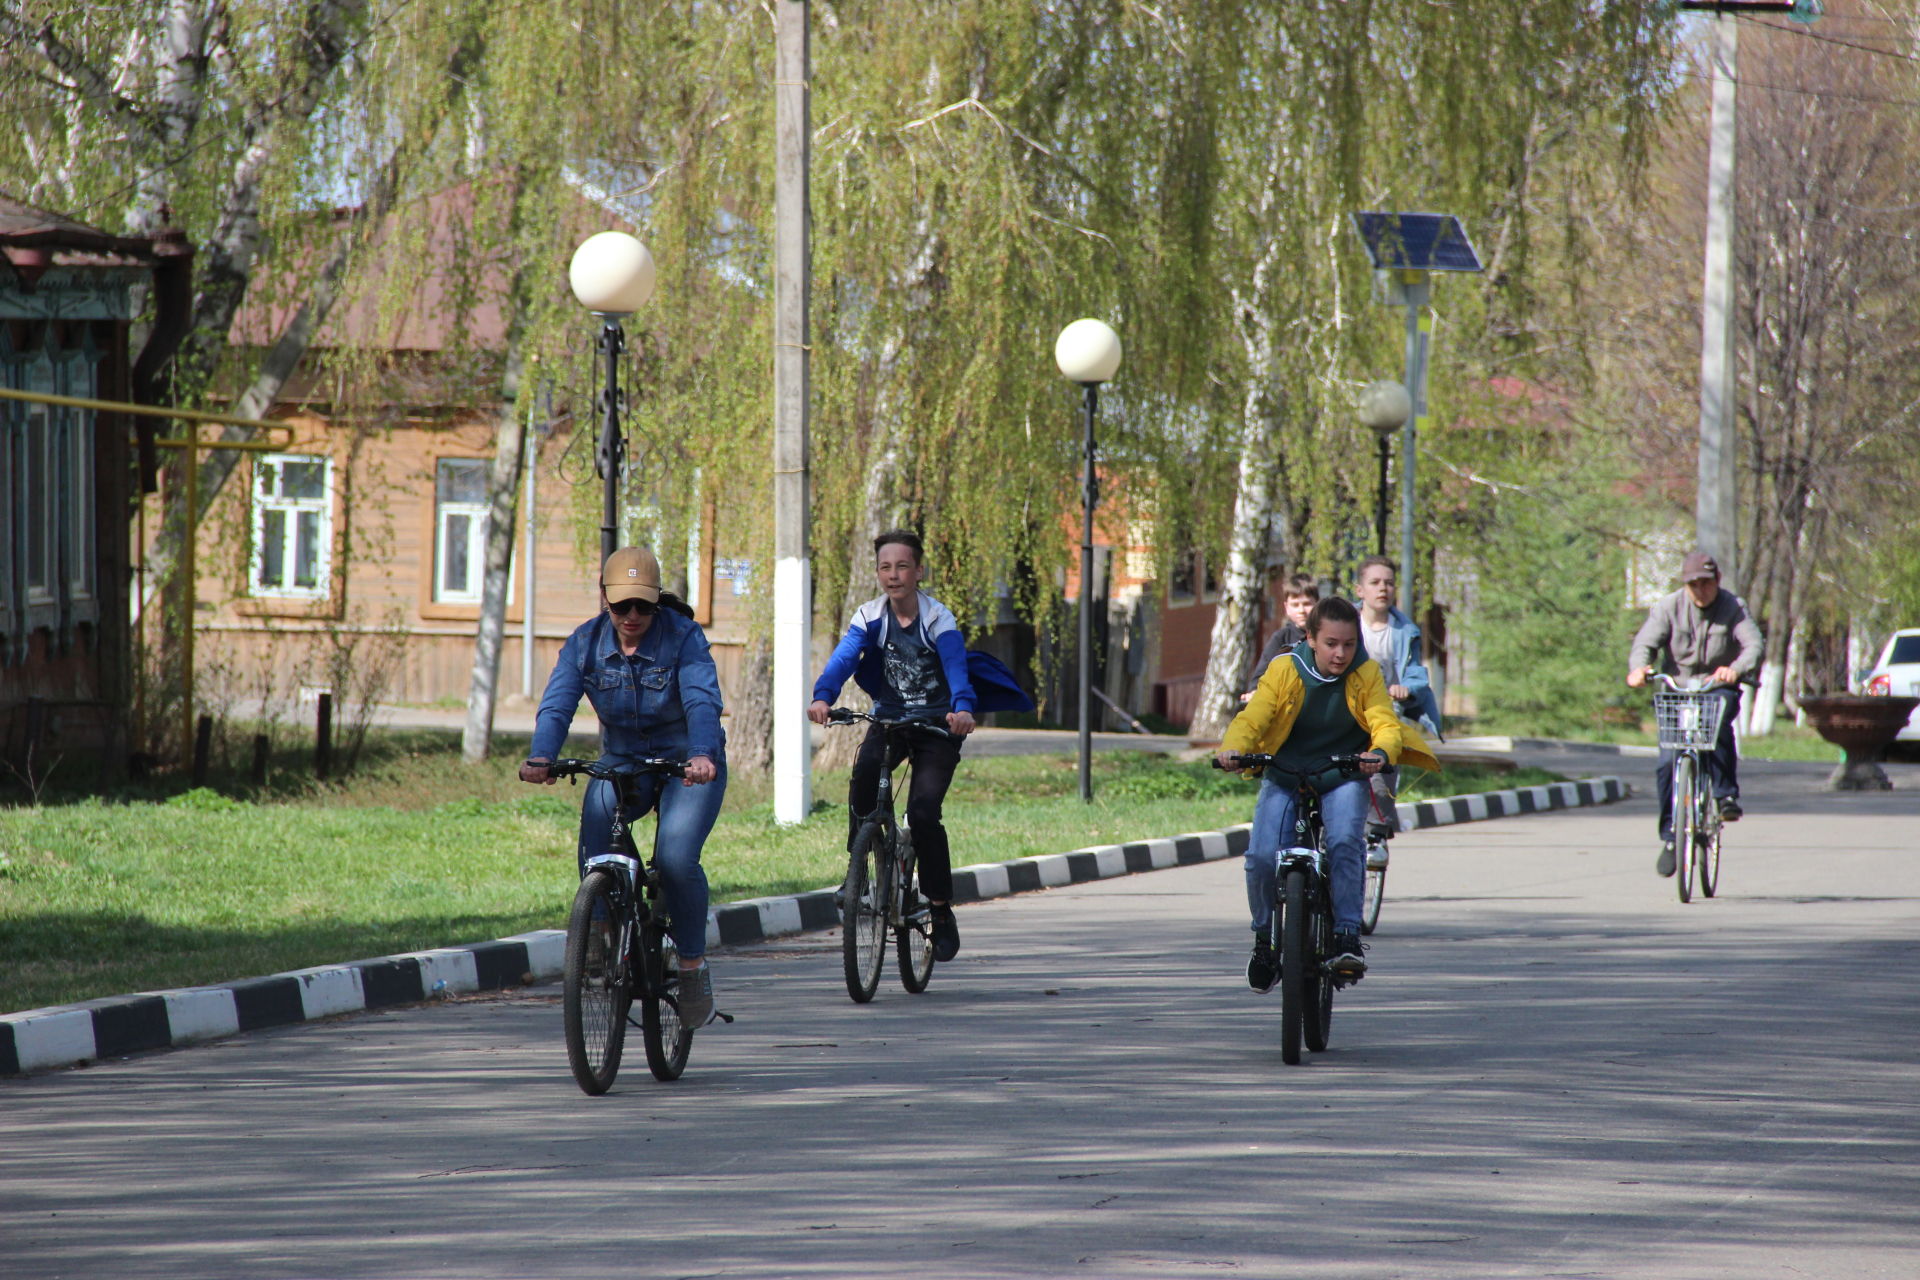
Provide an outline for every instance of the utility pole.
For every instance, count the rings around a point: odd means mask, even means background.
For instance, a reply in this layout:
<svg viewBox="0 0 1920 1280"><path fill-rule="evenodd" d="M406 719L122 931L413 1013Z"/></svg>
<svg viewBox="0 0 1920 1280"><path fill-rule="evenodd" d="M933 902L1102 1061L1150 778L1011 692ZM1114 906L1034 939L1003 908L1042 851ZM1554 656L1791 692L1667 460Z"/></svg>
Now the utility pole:
<svg viewBox="0 0 1920 1280"><path fill-rule="evenodd" d="M1736 92L1737 16L1723 11L1712 19L1715 26L1702 313L1696 520L1697 544L1717 559L1726 588L1735 589L1739 566L1732 309L1735 157L1737 140Z"/></svg>
<svg viewBox="0 0 1920 1280"><path fill-rule="evenodd" d="M772 716L775 820L783 824L801 823L811 810L811 730L805 712L809 699L812 595L809 540L810 228L809 224L810 64L807 0L776 0L776 175L774 314L774 430L773 483L775 543Z"/></svg>

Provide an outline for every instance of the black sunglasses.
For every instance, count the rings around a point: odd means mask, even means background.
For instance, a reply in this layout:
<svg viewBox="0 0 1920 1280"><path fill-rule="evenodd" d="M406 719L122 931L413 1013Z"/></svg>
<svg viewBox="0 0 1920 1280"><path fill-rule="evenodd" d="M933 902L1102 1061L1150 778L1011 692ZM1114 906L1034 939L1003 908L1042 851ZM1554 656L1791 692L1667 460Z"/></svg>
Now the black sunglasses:
<svg viewBox="0 0 1920 1280"><path fill-rule="evenodd" d="M641 616L650 616L658 612L657 603L636 598L622 601L610 601L608 607L613 614L622 615L637 611Z"/></svg>

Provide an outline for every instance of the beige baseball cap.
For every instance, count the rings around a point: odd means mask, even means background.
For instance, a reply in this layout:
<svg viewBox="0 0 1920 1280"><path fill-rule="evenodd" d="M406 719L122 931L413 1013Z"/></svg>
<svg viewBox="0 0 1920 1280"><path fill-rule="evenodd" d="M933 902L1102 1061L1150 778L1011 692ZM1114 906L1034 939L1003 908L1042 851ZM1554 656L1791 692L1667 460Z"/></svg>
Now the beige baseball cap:
<svg viewBox="0 0 1920 1280"><path fill-rule="evenodd" d="M661 594L661 579L658 561L653 553L645 547L627 547L616 550L604 563L601 582L610 603L636 599L657 603Z"/></svg>

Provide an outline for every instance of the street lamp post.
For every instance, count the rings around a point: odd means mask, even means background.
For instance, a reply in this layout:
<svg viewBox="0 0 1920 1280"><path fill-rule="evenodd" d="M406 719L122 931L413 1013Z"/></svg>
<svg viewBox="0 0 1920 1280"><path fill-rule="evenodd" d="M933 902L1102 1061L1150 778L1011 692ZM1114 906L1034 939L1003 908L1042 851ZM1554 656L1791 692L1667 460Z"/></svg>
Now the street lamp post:
<svg viewBox="0 0 1920 1280"><path fill-rule="evenodd" d="M1412 401L1407 389L1394 380L1378 380L1363 387L1356 401L1357 415L1361 423L1376 434L1379 466L1376 505L1376 555L1385 556L1387 545L1390 441L1412 415Z"/></svg>
<svg viewBox="0 0 1920 1280"><path fill-rule="evenodd" d="M621 430L618 393L619 356L624 352L623 320L644 305L654 292L655 267L651 254L639 240L625 232L609 231L591 236L575 250L569 268L569 282L578 301L603 321L598 347L604 361L601 438L596 453L596 469L603 481L603 518L601 532L601 563L617 549L619 540L619 475L624 459L624 442Z"/></svg>
<svg viewBox="0 0 1920 1280"><path fill-rule="evenodd" d="M1066 326L1056 340L1055 355L1057 366L1064 377L1081 385L1084 394L1083 524L1078 601L1078 652L1077 691L1079 792L1083 802L1091 802L1091 699L1092 599L1094 512L1098 499L1098 481L1095 466L1095 426L1099 386L1116 375L1122 356L1121 343L1112 328L1096 318L1082 318Z"/></svg>

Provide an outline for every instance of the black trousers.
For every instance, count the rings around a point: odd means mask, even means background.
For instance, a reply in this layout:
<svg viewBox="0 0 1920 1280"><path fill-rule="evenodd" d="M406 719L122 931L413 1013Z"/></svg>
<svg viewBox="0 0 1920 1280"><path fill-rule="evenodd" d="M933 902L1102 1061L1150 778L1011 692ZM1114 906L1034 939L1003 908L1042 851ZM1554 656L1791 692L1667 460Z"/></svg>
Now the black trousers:
<svg viewBox="0 0 1920 1280"><path fill-rule="evenodd" d="M1737 769L1738 757L1733 725L1740 707L1741 689L1723 687L1712 692L1725 703L1715 746L1706 756L1707 772L1713 795L1718 800L1738 798ZM1676 752L1662 748L1657 765L1658 827L1662 841L1671 839L1672 778Z"/></svg>
<svg viewBox="0 0 1920 1280"><path fill-rule="evenodd" d="M896 767L903 757L911 763L911 778L906 799L905 813L916 855L919 883L923 896L933 901L951 901L952 885L949 839L942 823L942 805L960 758L962 740L940 738L916 733L908 735L891 760L886 758L886 740L882 726L871 726L852 768L849 792L849 843L857 833L860 818L874 809L881 772Z"/></svg>

